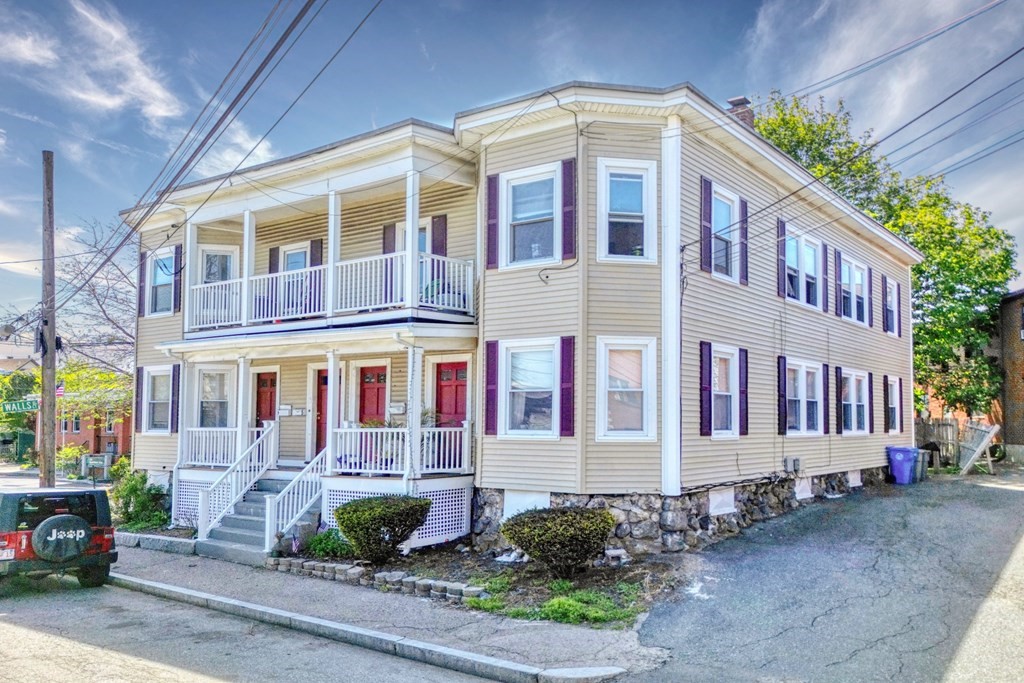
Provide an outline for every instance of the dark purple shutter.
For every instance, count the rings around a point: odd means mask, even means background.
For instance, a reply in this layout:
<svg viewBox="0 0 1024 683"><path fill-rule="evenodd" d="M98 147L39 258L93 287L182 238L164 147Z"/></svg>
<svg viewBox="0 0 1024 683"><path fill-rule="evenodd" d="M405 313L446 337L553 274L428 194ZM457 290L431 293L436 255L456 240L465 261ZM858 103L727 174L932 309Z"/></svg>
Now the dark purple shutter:
<svg viewBox="0 0 1024 683"><path fill-rule="evenodd" d="M822 310L827 313L829 308L828 299L829 294L828 279L828 245L823 242L821 246L822 252L822 258L821 269L819 278L820 286L820 293Z"/></svg>
<svg viewBox="0 0 1024 683"><path fill-rule="evenodd" d="M489 270L498 267L498 238L499 192L499 175L489 175L487 179L487 186L486 209L487 213L486 236L486 266Z"/></svg>
<svg viewBox="0 0 1024 683"><path fill-rule="evenodd" d="M843 415L842 392L842 368L839 366L835 366L835 380L836 386L835 390L836 410L836 434L840 436L843 432Z"/></svg>
<svg viewBox="0 0 1024 683"><path fill-rule="evenodd" d="M179 402L180 364L175 364L172 366L171 381L171 391L169 413L169 431L172 433L178 433Z"/></svg>
<svg viewBox="0 0 1024 683"><path fill-rule="evenodd" d="M141 432L143 423L142 399L143 395L144 371L144 367L138 367L136 370L135 387L134 416L135 432Z"/></svg>
<svg viewBox="0 0 1024 683"><path fill-rule="evenodd" d="M443 215L433 216L431 220L431 253L438 256L447 256L447 214L441 214Z"/></svg>
<svg viewBox="0 0 1024 683"><path fill-rule="evenodd" d="M498 341L487 341L485 345L485 405L484 434L489 435L497 435L497 401L498 351Z"/></svg>
<svg viewBox="0 0 1024 683"><path fill-rule="evenodd" d="M272 274L280 271L280 247L271 247L268 252L268 272Z"/></svg>
<svg viewBox="0 0 1024 683"><path fill-rule="evenodd" d="M560 436L574 437L574 419L575 415L574 398L575 340L574 336L562 336L561 341L560 366Z"/></svg>
<svg viewBox="0 0 1024 683"><path fill-rule="evenodd" d="M712 435L712 389L711 384L712 366L712 352L710 342L700 341L700 436L708 436Z"/></svg>
<svg viewBox="0 0 1024 683"><path fill-rule="evenodd" d="M822 414L822 424L823 434L830 434L830 402L829 395L830 385L829 364L822 364L822 392L821 396Z"/></svg>
<svg viewBox="0 0 1024 683"><path fill-rule="evenodd" d="M889 420L889 410L891 398L889 394L889 386L888 375L883 375L883 431L887 433L891 430L892 426Z"/></svg>
<svg viewBox="0 0 1024 683"><path fill-rule="evenodd" d="M777 413L778 417L777 430L779 435L786 436L788 429L788 412L786 379L787 369L787 362L786 357L781 355L777 357Z"/></svg>
<svg viewBox="0 0 1024 683"><path fill-rule="evenodd" d="M902 302L901 283L897 282L897 293L896 302L897 308L896 312L897 324L897 335L902 338ZM901 412L901 422L902 420L902 410Z"/></svg>
<svg viewBox="0 0 1024 683"><path fill-rule="evenodd" d="M701 270L711 273L712 251L712 183L710 179L702 176L701 181L700 237L700 254Z"/></svg>
<svg viewBox="0 0 1024 683"><path fill-rule="evenodd" d="M323 248L324 240L321 238L310 240L310 247L309 266L312 267L323 265Z"/></svg>
<svg viewBox="0 0 1024 683"><path fill-rule="evenodd" d="M383 226L382 233L382 254L388 254L395 253L396 249L396 224L392 223Z"/></svg>
<svg viewBox="0 0 1024 683"><path fill-rule="evenodd" d="M867 307L868 305L867 318L868 326L873 328L873 272L872 268L867 268Z"/></svg>
<svg viewBox="0 0 1024 683"><path fill-rule="evenodd" d="M748 435L748 353L747 349L740 348L739 351L739 435Z"/></svg>
<svg viewBox="0 0 1024 683"><path fill-rule="evenodd" d="M868 372L868 421L869 433L874 433L875 429L874 420L874 408L873 385L873 373Z"/></svg>
<svg viewBox="0 0 1024 683"><path fill-rule="evenodd" d="M173 312L176 313L180 312L182 299L182 245L179 244L174 246L173 257L173 283L172 287L173 305Z"/></svg>
<svg viewBox="0 0 1024 683"><path fill-rule="evenodd" d="M576 258L576 158L571 158L562 161L562 258L567 260Z"/></svg>
<svg viewBox="0 0 1024 683"><path fill-rule="evenodd" d="M777 220L777 293L779 297L786 298L786 222L779 217Z"/></svg>
<svg viewBox="0 0 1024 683"><path fill-rule="evenodd" d="M904 406L903 379L901 376L898 380L898 384L899 402L897 410L899 418L899 431L901 434L904 430Z"/></svg>
<svg viewBox="0 0 1024 683"><path fill-rule="evenodd" d="M883 324L883 332L890 332L887 312L888 306L888 279L886 275L882 274L881 277L881 294L883 298L882 312Z"/></svg>
<svg viewBox="0 0 1024 683"><path fill-rule="evenodd" d="M138 316L143 317L146 313L146 287L147 261L148 253L144 251L140 251L139 257L138 280Z"/></svg>
<svg viewBox="0 0 1024 683"><path fill-rule="evenodd" d="M739 276L741 285L747 285L749 272L748 253L748 204L745 199L741 199L739 204L740 220L740 272Z"/></svg>
<svg viewBox="0 0 1024 683"><path fill-rule="evenodd" d="M842 296L841 273L841 266L842 256L840 250L836 248L835 253L835 271L836 303L835 312L837 317L842 317Z"/></svg>

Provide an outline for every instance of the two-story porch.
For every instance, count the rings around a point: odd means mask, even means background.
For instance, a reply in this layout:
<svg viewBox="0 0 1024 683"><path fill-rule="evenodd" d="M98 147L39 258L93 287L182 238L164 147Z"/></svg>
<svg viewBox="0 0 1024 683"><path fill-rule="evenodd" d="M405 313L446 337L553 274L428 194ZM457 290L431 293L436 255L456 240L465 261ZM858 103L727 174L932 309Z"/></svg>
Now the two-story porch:
<svg viewBox="0 0 1024 683"><path fill-rule="evenodd" d="M173 501L175 522L197 526L200 539L218 545L251 545L253 562L291 534L297 522L321 516L326 525L334 527L333 510L344 502L369 495L408 494L431 498L434 502L426 524L411 542L415 546L436 543L468 533L473 470L472 381L475 326L416 323L349 329L291 332L234 339L188 340L166 345L167 350L183 359L179 408L181 425ZM206 546L211 555L225 549Z"/></svg>

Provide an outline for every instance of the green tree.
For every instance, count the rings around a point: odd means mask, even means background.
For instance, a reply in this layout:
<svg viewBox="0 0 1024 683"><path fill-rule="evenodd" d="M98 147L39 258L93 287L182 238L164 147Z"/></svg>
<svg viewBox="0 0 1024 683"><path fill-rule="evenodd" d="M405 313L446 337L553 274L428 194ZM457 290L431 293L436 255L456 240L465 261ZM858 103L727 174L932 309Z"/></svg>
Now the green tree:
<svg viewBox="0 0 1024 683"><path fill-rule="evenodd" d="M31 372L21 371L16 371L6 375L0 375L0 401L15 401L24 399L36 390L36 378ZM0 431L15 431L23 429L30 429L34 413L0 413Z"/></svg>
<svg viewBox="0 0 1024 683"><path fill-rule="evenodd" d="M130 406L132 398L132 383L130 377L118 371L108 369L73 358L60 365L57 372L57 381L64 385L64 396L58 399L57 413L87 415L91 415L97 419L103 420L106 410L124 410Z"/></svg>
<svg viewBox="0 0 1024 683"><path fill-rule="evenodd" d="M969 412L986 411L999 393L1002 380L995 359L985 355L985 349L996 328L1000 300L1017 272L1014 267L1016 252L1013 237L991 223L989 214L977 207L954 199L950 190L941 180L902 177L872 146L870 130L857 137L850 132L851 119L841 99L832 112L821 97L812 109L804 98L785 98L773 91L754 124L759 133L809 169L826 184L922 252L925 260L912 269L915 377L948 405Z"/></svg>

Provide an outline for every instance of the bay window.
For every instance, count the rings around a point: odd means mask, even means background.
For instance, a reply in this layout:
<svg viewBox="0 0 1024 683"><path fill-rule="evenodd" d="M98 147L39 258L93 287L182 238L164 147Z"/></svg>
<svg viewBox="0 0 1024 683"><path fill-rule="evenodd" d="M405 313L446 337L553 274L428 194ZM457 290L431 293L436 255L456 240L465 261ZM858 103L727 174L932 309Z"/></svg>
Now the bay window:
<svg viewBox="0 0 1024 683"><path fill-rule="evenodd" d="M598 226L599 260L656 261L657 213L656 162L635 160L598 158L597 162L598 170Z"/></svg>
<svg viewBox="0 0 1024 683"><path fill-rule="evenodd" d="M499 369L499 434L504 436L557 437L559 398L556 382L559 359L558 340L553 339L500 342L501 363Z"/></svg>
<svg viewBox="0 0 1024 683"><path fill-rule="evenodd" d="M643 440L656 438L656 427L655 384L656 380L656 339L622 339L598 337L598 355L597 440Z"/></svg>
<svg viewBox="0 0 1024 683"><path fill-rule="evenodd" d="M531 264L553 263L560 260L561 248L561 173L559 163L502 174L501 185L503 196L500 206L501 256L503 267Z"/></svg>

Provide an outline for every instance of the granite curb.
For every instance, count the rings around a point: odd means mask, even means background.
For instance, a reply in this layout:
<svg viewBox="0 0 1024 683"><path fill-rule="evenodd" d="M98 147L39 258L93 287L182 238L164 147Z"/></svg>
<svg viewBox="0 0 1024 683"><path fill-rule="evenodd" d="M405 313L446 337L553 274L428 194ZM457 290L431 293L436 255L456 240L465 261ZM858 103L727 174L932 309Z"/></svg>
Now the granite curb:
<svg viewBox="0 0 1024 683"><path fill-rule="evenodd" d="M196 539L188 539L162 535L115 531L115 544L120 547L131 548L137 547L145 549L184 555L195 555Z"/></svg>
<svg viewBox="0 0 1024 683"><path fill-rule="evenodd" d="M111 585L160 597L322 637L459 672L508 683L597 683L614 679L625 673L624 669L616 667L555 668L545 669L356 626L300 614L148 580L112 573L108 581Z"/></svg>

